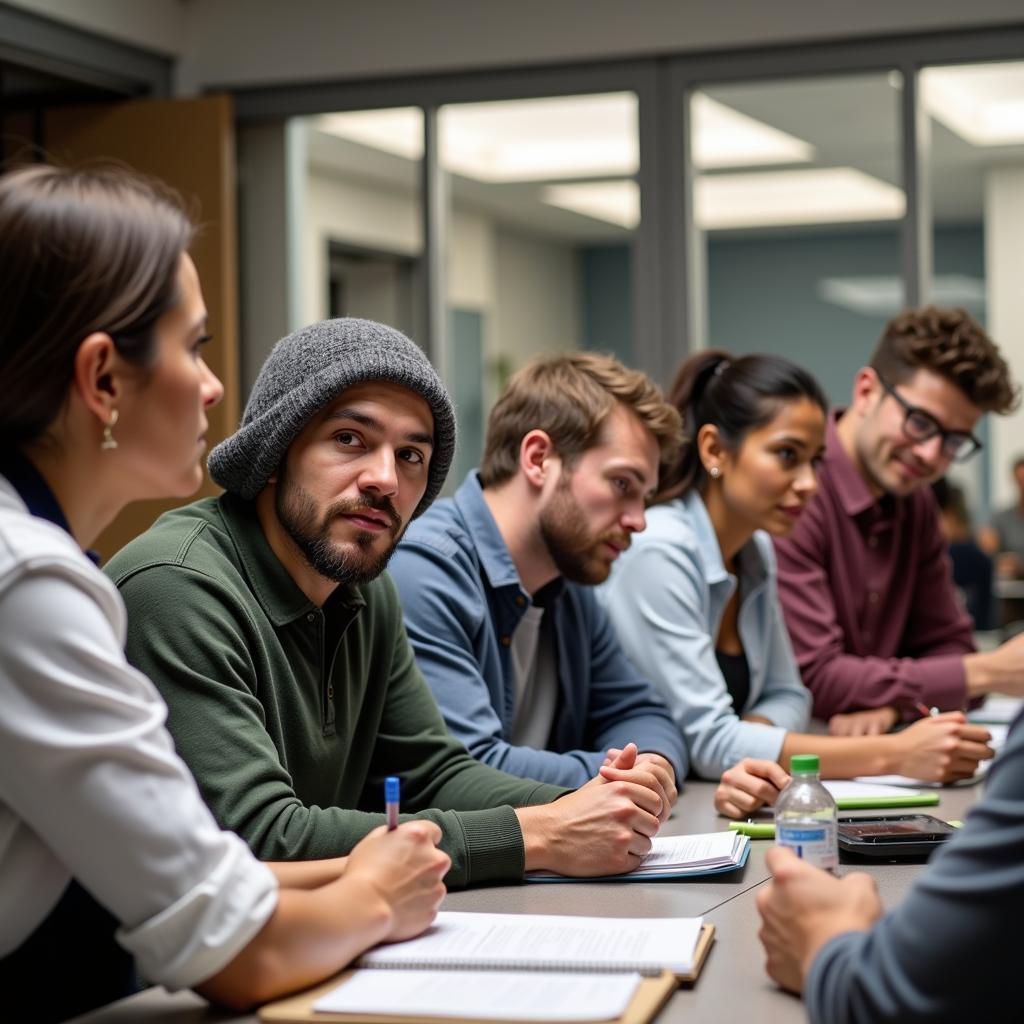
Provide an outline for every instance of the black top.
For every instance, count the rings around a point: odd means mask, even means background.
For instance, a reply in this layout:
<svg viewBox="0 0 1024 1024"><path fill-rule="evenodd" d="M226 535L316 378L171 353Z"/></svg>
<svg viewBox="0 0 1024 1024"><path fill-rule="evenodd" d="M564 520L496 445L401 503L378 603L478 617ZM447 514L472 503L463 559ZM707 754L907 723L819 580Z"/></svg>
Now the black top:
<svg viewBox="0 0 1024 1024"><path fill-rule="evenodd" d="M728 692L731 698L734 710L737 715L742 715L750 696L750 669L745 653L731 654L716 648L715 653L718 664L724 678Z"/></svg>

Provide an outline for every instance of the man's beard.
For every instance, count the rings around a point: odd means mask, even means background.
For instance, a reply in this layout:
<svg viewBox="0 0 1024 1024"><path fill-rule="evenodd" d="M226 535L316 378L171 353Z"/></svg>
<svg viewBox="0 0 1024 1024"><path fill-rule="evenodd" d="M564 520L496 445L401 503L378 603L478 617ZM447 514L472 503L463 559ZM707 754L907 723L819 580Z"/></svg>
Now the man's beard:
<svg viewBox="0 0 1024 1024"><path fill-rule="evenodd" d="M607 539L622 551L630 545L630 535L620 530L612 530L599 534L592 533L584 513L571 492L571 477L563 476L550 502L540 515L539 530L546 547L560 574L567 580L580 584L595 585L603 582L610 575L611 561L596 554L598 545Z"/></svg>
<svg viewBox="0 0 1024 1024"><path fill-rule="evenodd" d="M275 508L278 519L310 566L320 575L339 584L358 585L368 583L383 572L396 547L402 531L402 521L389 498L364 494L360 500L342 499L332 504L319 520L313 497L299 485L289 482L282 473L275 494ZM369 553L380 534L359 530L354 537L354 550L345 550L331 538L331 524L340 515L364 512L370 509L383 513L390 521L391 544L380 554L375 556Z"/></svg>

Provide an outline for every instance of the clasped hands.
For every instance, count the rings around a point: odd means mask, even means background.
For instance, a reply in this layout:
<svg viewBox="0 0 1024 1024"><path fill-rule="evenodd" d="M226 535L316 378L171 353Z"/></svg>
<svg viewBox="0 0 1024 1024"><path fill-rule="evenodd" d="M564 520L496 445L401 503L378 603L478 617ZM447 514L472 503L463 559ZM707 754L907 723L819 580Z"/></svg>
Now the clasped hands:
<svg viewBox="0 0 1024 1024"><path fill-rule="evenodd" d="M661 801L661 806L657 814L660 824L666 821L678 797L674 768L661 754L639 751L635 743L629 743L622 749L612 748L608 752L598 774L588 785L617 781L641 785L657 794Z"/></svg>
<svg viewBox="0 0 1024 1024"><path fill-rule="evenodd" d="M678 795L674 769L664 757L655 753L640 753L635 744L629 743L623 748L610 750L596 776L584 785L549 804L516 808L516 814L523 833L526 870L548 870L570 876L587 877L620 873L634 869L651 849L651 840L668 816Z"/></svg>

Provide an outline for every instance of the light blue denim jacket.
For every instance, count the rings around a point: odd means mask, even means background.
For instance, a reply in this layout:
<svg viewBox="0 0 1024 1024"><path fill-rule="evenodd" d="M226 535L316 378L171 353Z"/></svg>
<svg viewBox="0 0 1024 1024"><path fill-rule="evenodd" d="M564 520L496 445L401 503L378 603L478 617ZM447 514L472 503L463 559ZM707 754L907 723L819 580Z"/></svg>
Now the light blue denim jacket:
<svg viewBox="0 0 1024 1024"><path fill-rule="evenodd" d="M737 579L726 570L710 518L699 494L693 490L683 498L649 510L646 530L634 537L631 548L620 557L611 576L598 590L626 652L642 673L653 681L667 702L686 743L695 773L712 780L745 756L777 760L786 732L806 729L810 706L809 694L801 682L777 597L774 554L770 538L759 530L739 553L740 585L739 633L750 670L750 695L743 713L761 715L773 722L772 726L742 721L734 709L715 656L715 644L724 611L737 585Z"/></svg>
<svg viewBox="0 0 1024 1024"><path fill-rule="evenodd" d="M532 600L520 581L512 558L484 498L477 474L472 472L451 499L439 500L422 516L412 522L389 567L400 593L407 630L420 668L432 690L451 732L477 759L512 774L566 786L580 786L596 774L608 748L634 741L642 751L659 752L673 764L680 787L687 768L683 741L657 691L626 658L593 588L566 582L545 613L552 616L557 648L559 703L547 750L511 744L514 709L514 686L509 642Z"/></svg>

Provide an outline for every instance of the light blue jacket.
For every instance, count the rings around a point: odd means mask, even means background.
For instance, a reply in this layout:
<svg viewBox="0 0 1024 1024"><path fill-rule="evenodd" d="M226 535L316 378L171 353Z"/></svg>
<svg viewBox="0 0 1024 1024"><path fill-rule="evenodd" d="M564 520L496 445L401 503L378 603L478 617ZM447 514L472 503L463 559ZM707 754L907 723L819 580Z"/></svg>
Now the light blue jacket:
<svg viewBox="0 0 1024 1024"><path fill-rule="evenodd" d="M750 695L743 713L765 716L774 726L742 721L734 709L715 656L715 644L725 608L737 585L737 579L726 570L710 518L699 494L692 490L687 496L648 511L646 531L634 536L631 548L620 557L610 578L598 591L628 655L644 675L653 681L667 702L686 743L695 773L712 780L745 756L777 760L786 732L806 729L810 706L809 694L801 682L777 597L774 552L768 536L759 530L737 555L741 574L738 629L750 670Z"/></svg>
<svg viewBox="0 0 1024 1024"><path fill-rule="evenodd" d="M514 745L510 741L515 708L510 639L532 600L520 581L512 558L484 498L476 472L470 473L453 498L437 502L410 526L389 567L400 593L407 630L419 666L432 690L451 732L478 760L513 774L566 786L580 786L596 774L608 748L634 741L642 751L659 752L673 764L680 785L688 767L682 740L657 692L626 658L593 588L565 582L545 613L552 616L557 653L559 702L547 750Z"/></svg>

